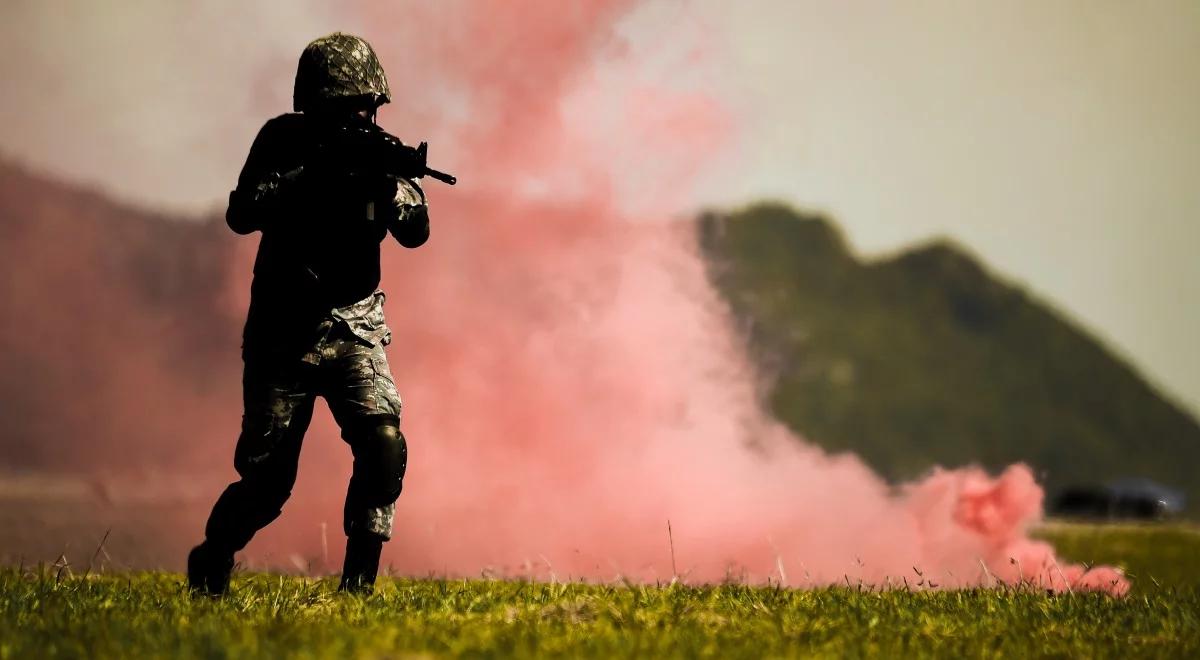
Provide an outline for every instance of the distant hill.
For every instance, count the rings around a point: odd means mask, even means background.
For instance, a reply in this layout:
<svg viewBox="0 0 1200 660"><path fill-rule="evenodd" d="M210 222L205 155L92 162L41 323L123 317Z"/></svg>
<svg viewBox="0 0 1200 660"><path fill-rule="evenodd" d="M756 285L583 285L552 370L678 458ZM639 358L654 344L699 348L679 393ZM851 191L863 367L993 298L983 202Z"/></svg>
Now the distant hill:
<svg viewBox="0 0 1200 660"><path fill-rule="evenodd" d="M1018 459L1031 462L1052 487L1129 475L1147 476L1186 490L1193 515L1200 507L1196 470L1200 457L1200 431L1195 420L1157 394L1134 370L1057 312L990 274L976 260L948 242L931 243L884 261L859 262L831 223L776 205L759 205L731 215L707 214L698 223L713 280L727 298L768 381L771 408L782 420L825 448L854 450L891 479L911 478L936 463L952 466L975 461L994 468ZM206 452L189 430L199 424L211 426L211 410L231 411L221 422L236 425L239 333L245 304L227 300L237 244L219 217L190 221L125 205L81 187L54 181L0 160L0 303L6 311L0 318L0 420L0 468L109 469L134 461L149 466L194 465L224 452Z"/></svg>
<svg viewBox="0 0 1200 660"><path fill-rule="evenodd" d="M53 180L0 160L0 304L4 311L0 319L0 417L0 469L101 469L172 464L194 465L201 443L189 430L214 404L202 408L197 402L215 400L236 410L238 393L227 385L238 382L240 309L225 299L235 247L232 234L220 219L185 220L124 205L94 191Z"/></svg>
<svg viewBox="0 0 1200 660"><path fill-rule="evenodd" d="M1200 427L1195 419L1156 392L1137 372L1063 314L989 272L977 259L948 241L930 242L884 260L862 261L853 256L836 227L824 218L803 215L785 206L764 203L732 214L707 213L699 221L700 240L710 262L710 274L740 321L753 354L768 378L770 407L779 418L811 440L831 450L854 450L890 479L911 479L935 464L951 466L975 462L994 469L1014 461L1029 462L1052 490L1071 484L1099 482L1128 475L1146 476L1186 491L1193 516L1200 503Z"/></svg>

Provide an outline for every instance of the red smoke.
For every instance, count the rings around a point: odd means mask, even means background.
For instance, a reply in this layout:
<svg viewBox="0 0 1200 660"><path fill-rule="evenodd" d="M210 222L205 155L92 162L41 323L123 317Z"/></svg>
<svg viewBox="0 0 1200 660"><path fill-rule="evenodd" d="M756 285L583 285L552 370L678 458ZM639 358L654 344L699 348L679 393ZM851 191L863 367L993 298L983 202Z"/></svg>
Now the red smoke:
<svg viewBox="0 0 1200 660"><path fill-rule="evenodd" d="M460 176L455 189L429 182L434 232L428 245L411 252L391 244L385 251L384 285L394 340L388 351L405 406L403 427L410 444L410 466L386 560L402 573L476 575L483 571L563 578L670 580L676 571L690 581L715 581L731 574L801 586L852 580L956 587L1028 579L1050 588L1100 588L1123 594L1129 585L1114 571L1056 565L1052 550L1023 533L1040 514L1042 494L1026 468L1016 465L994 480L975 470L941 471L896 493L852 455L830 456L800 440L761 411L753 374L694 244L691 223L677 220L691 188L737 137L718 100L638 79L641 64L621 40L615 25L631 8L630 2L496 3L441 2L396 8L388 2L360 8L355 16L389 71L395 98L381 116L381 124L408 140L430 139L433 165ZM316 555L321 522L337 530L350 459L326 413L320 412L307 440L296 501L247 550L253 557L276 551ZM225 426L213 430L193 415L187 418L208 456L232 456L231 410L211 411ZM242 239L232 294L244 304L254 240Z"/></svg>
<svg viewBox="0 0 1200 660"><path fill-rule="evenodd" d="M940 472L897 497L853 456L829 457L802 443L761 412L749 368L696 253L688 223L671 222L703 162L713 161L730 141L728 120L711 99L639 86L612 24L629 8L620 3L552 4L539 11L513 12L507 5L453 5L422 16L370 10L367 35L393 70L398 99L381 120L402 135L424 131L453 146L445 166L461 175L462 186L431 190L435 227L432 242L414 253L391 249L385 264L388 313L397 338L389 352L406 401L405 431L411 442L411 467L388 557L404 573L476 574L487 567L544 576L670 580L674 564L692 580L720 580L732 569L758 581L774 575L796 585L856 579L877 583L922 571L928 584L964 585L1025 577L1057 588L1080 583L1078 568L1056 567L1049 547L1025 539L1024 528L1040 514L1041 493L1024 467L1013 467L995 482L975 471ZM439 121L428 106L409 123L409 90L445 89L467 109L460 121ZM1092 572L1086 584L1124 590L1120 577ZM615 84L606 71L629 72L630 85ZM598 126L616 126L600 143L591 132ZM329 492L330 507L341 495L337 487ZM405 68L418 52L421 68Z"/></svg>

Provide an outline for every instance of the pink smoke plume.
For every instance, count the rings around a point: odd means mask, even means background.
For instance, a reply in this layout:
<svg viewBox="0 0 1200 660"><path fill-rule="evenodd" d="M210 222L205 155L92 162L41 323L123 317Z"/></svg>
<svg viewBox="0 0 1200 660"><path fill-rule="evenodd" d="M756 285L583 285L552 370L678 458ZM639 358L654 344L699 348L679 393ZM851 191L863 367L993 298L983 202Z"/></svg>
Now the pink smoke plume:
<svg viewBox="0 0 1200 660"><path fill-rule="evenodd" d="M389 354L406 402L405 431L410 440L410 470L387 558L400 572L472 575L485 571L565 578L671 580L676 569L691 581L716 581L734 575L801 586L851 580L877 584L907 578L924 586L962 586L1026 580L1054 589L1099 588L1122 594L1129 585L1113 570L1059 566L1049 545L1027 539L1025 529L1040 516L1042 494L1026 466L1012 466L995 480L977 470L940 471L896 494L853 455L829 456L800 440L762 412L751 369L708 280L689 225L672 220L701 169L730 144L734 127L713 98L640 86L614 27L628 3L590 2L525 13L500 5L470 4L398 13L381 5L367 9L366 35L391 65L398 95L381 122L402 134L428 132L453 148L446 164L464 183L449 191L430 186L435 226L432 241L416 252L388 251L385 267L389 317L396 337ZM437 107L414 105L404 90L444 90L444 101L465 108L458 121L439 120ZM309 460L306 470L345 465L345 450L324 440L335 434L327 420L314 435L333 456ZM324 490L322 509L336 511L345 469L322 470L338 487ZM600 62L630 75L601 76ZM421 69L402 65L419 52ZM595 126L617 127L597 139Z"/></svg>
<svg viewBox="0 0 1200 660"><path fill-rule="evenodd" d="M641 54L631 52L618 27L634 2L525 3L357 4L343 17L375 45L390 76L395 98L380 123L407 140L430 139L433 165L460 176L455 189L429 183L434 235L416 251L386 247L383 284L394 340L388 351L405 404L404 430L410 444L410 467L385 561L404 574L515 575L551 578L718 581L730 576L802 587L845 581L955 587L1026 581L1052 590L1098 589L1121 595L1129 584L1113 569L1060 565L1048 544L1028 539L1026 529L1040 517L1042 493L1026 466L1012 466L995 479L976 469L937 471L921 482L893 489L853 455L828 455L794 435L762 410L752 367L706 274L686 212L690 189L707 181L738 138L736 122L715 97L645 75ZM86 340L53 375L69 382L77 363L95 364L96 394L60 404L88 421L110 410L103 437L76 450L83 461L120 450L186 454L204 466L230 463L236 432L237 375L222 384L183 382L178 373L179 347L139 348L177 330L119 292L88 307ZM321 528L329 529L332 568L350 457L327 414L320 410L307 438L296 495L281 520L251 542L248 557L320 556ZM227 284L230 314L244 314L255 240L239 237ZM47 246L46 260L77 251L106 269L107 255L90 253L85 243ZM61 287L88 290L88 262L61 276ZM699 45L676 60L679 68L703 67L707 44ZM11 285L34 310L41 297L33 281ZM14 325L3 336L21 338L22 354L42 343ZM205 331L234 331L227 324L193 319ZM64 323L53 335L70 345L73 326ZM157 403L169 399L187 410L173 411ZM200 529L171 530L198 537Z"/></svg>

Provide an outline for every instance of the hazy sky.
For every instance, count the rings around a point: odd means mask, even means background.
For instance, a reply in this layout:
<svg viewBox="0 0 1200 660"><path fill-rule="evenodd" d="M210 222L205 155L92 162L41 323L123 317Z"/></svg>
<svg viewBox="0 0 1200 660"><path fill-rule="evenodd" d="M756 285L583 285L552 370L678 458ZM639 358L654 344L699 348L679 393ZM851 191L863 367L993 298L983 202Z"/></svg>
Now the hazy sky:
<svg viewBox="0 0 1200 660"><path fill-rule="evenodd" d="M846 229L853 245L866 254L885 253L921 239L945 234L970 247L992 266L1064 308L1136 362L1151 379L1195 411L1200 410L1200 114L1200 1L1127 2L1098 0L997 2L731 2L708 0L700 6L718 24L729 48L721 79L743 114L745 167L722 200L774 196L828 212Z"/></svg>
<svg viewBox="0 0 1200 660"><path fill-rule="evenodd" d="M1200 410L1200 261L1193 256L1200 238L1200 2L1189 0L1134 3L1099 0L975 2L754 2L661 0L630 16L625 29L635 54L648 53L648 83L693 85L718 95L731 112L739 135L719 183L697 192L696 203L736 204L767 196L826 212L843 226L858 251L873 256L942 234L968 246L996 269L1066 309L1194 411ZM133 0L53 3L7 0L0 9L0 32L10 56L0 59L0 151L42 169L101 185L124 198L190 210L217 207L230 187L250 139L267 114L288 110L295 57L309 39L335 29L359 30L338 20L332 3L168 3Z"/></svg>

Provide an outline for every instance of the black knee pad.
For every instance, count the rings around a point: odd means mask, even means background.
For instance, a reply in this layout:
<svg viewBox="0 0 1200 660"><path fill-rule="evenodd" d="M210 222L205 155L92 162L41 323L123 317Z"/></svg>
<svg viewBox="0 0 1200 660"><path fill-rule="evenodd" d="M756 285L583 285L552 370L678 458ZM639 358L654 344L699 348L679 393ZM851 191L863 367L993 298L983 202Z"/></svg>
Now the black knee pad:
<svg viewBox="0 0 1200 660"><path fill-rule="evenodd" d="M407 445L405 436L397 427L389 425L383 425L377 428L377 434L382 447L381 452L386 458L392 467L393 472L399 477L403 477L407 464Z"/></svg>
<svg viewBox="0 0 1200 660"><path fill-rule="evenodd" d="M399 495L407 464L407 447L405 437L398 427L390 422L363 426L351 443L355 459L355 474L363 479L368 490L384 499L392 501Z"/></svg>
<svg viewBox="0 0 1200 660"><path fill-rule="evenodd" d="M405 473L407 464L407 447L406 440L403 434L396 426L389 424L383 424L375 427L369 440L371 447L368 451L372 452L374 456L389 477L402 479Z"/></svg>

